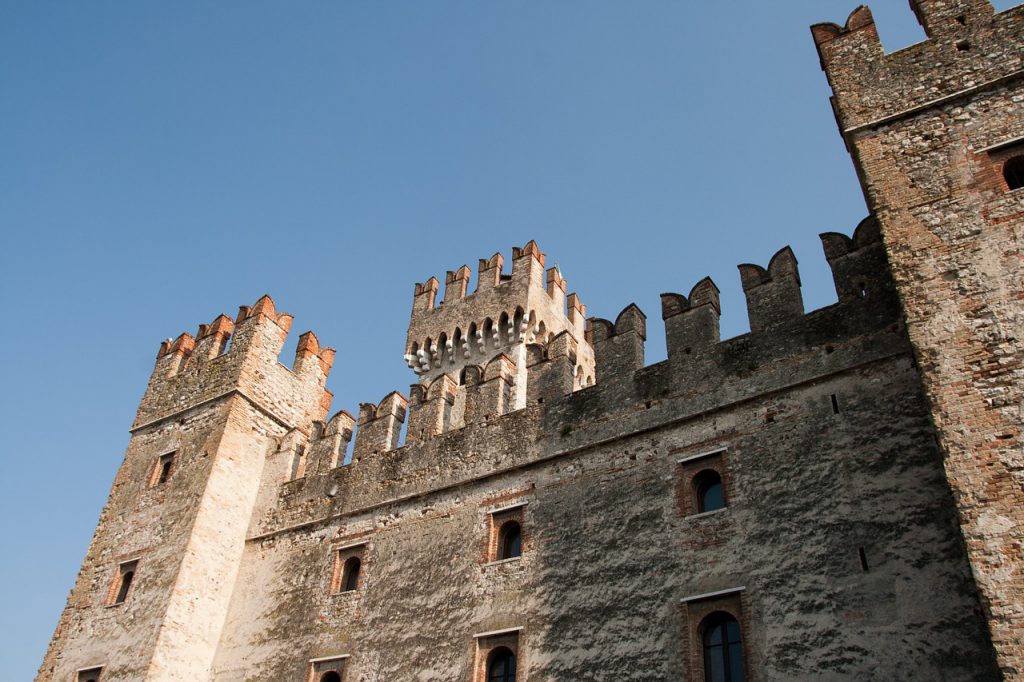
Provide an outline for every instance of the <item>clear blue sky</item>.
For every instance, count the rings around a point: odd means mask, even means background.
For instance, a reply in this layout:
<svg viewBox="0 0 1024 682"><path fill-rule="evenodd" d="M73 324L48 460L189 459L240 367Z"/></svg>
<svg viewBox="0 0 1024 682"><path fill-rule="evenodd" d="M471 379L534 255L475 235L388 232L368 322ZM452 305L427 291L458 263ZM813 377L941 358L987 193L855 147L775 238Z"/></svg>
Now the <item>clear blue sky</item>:
<svg viewBox="0 0 1024 682"><path fill-rule="evenodd" d="M296 318L287 363L299 331L312 329L339 353L329 384L338 410L376 399L413 381L401 358L413 284L462 265L535 238L595 315L612 318L634 300L649 315L649 360L664 358L658 293L682 292L709 274L722 289L724 336L744 333L747 320L735 264L766 261L788 243L800 259L807 309L829 305L835 297L816 234L830 229L849 233L866 212L860 190L833 119L808 24L844 20L858 0L790 0L780 3L629 0L204 2L144 0L97 2L7 0L0 7L0 285L4 306L0 418L5 438L0 514L6 544L1 568L0 653L8 680L32 678L71 587L128 439L128 430L160 342L269 293ZM884 0L873 9L890 51L924 38L904 0Z"/></svg>

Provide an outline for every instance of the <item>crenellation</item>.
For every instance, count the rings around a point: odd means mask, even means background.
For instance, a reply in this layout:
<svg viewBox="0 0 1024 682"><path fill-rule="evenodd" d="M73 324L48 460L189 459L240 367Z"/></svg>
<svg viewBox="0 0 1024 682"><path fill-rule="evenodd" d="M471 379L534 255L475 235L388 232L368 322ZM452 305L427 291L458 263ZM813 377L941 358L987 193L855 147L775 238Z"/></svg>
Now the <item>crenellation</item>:
<svg viewBox="0 0 1024 682"><path fill-rule="evenodd" d="M291 369L278 361L293 320L268 297L161 345L121 468L37 679L60 682L103 660L103 680L407 680L483 680L499 644L516 655L516 679L577 680L601 675L622 680L702 680L717 649L701 639L727 613L744 679L1024 680L1024 564L1020 561L1022 396L1020 224L1024 195L1003 181L1001 164L1024 148L1024 100L1010 70L1024 43L1020 8L996 15L984 0L917 0L913 5L931 37L920 45L886 56L867 7L856 9L845 26L819 25L812 29L836 96L834 106L872 208L853 234L820 234L838 302L805 313L796 258L787 246L764 266L740 265L751 332L721 340L719 287L706 277L686 294L661 294L668 360L645 366L646 316L632 303L612 321L586 317L586 308L533 240L512 251L512 274L502 274L502 254L481 261L476 291L468 293L469 267L448 271L441 305L436 277L416 285L404 356L417 378L407 398L397 392L328 418L332 396L324 387L336 354L309 331L300 336ZM121 565L137 559L138 577L122 601Z"/></svg>
<svg viewBox="0 0 1024 682"><path fill-rule="evenodd" d="M401 428L406 419L408 399L396 391L387 395L378 404L368 403L360 404L353 453L353 461L359 461L370 455L395 449L398 445L401 434Z"/></svg>
<svg viewBox="0 0 1024 682"><path fill-rule="evenodd" d="M718 288L710 277L706 277L693 287L688 297L672 293L661 294L662 308L662 315L665 325L666 345L669 361L685 361L691 354L698 353L720 341L720 293Z"/></svg>
<svg viewBox="0 0 1024 682"><path fill-rule="evenodd" d="M976 91L994 88L1007 79L1019 79L1024 65L1024 56L1016 46L1024 29L1024 6L1018 6L996 14L988 0L922 0L911 5L929 36L928 40L887 54L881 45L871 11L863 6L855 10L843 27L831 23L817 24L811 28L825 72L834 93L835 111L844 135L868 127L873 127L956 97L966 98Z"/></svg>
<svg viewBox="0 0 1024 682"><path fill-rule="evenodd" d="M773 256L767 268L752 264L742 264L738 266L747 303L751 331L761 331L802 316L804 312L797 261L790 247L786 246Z"/></svg>
<svg viewBox="0 0 1024 682"><path fill-rule="evenodd" d="M450 304L466 297L470 274L470 269L465 264L455 271L448 271L446 277L446 283L444 299L444 304Z"/></svg>

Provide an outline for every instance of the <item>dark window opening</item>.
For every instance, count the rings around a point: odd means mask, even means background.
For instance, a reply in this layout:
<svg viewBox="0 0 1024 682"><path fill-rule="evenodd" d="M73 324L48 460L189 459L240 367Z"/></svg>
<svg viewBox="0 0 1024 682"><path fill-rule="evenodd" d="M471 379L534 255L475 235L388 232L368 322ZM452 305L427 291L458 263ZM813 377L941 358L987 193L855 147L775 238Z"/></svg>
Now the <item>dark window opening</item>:
<svg viewBox="0 0 1024 682"><path fill-rule="evenodd" d="M711 469L700 472L694 479L694 487L696 495L698 513L702 513L722 509L726 507L723 483L719 473Z"/></svg>
<svg viewBox="0 0 1024 682"><path fill-rule="evenodd" d="M77 673L75 678L76 682L99 682L100 678L101 678L102 668L92 668L94 669L82 670Z"/></svg>
<svg viewBox="0 0 1024 682"><path fill-rule="evenodd" d="M487 670L487 682L515 682L516 676L516 658L513 652L507 648L502 647L497 649L490 655Z"/></svg>
<svg viewBox="0 0 1024 682"><path fill-rule="evenodd" d="M865 548L861 547L857 549L858 551L861 567L864 572L869 572L869 568L866 556Z"/></svg>
<svg viewBox="0 0 1024 682"><path fill-rule="evenodd" d="M351 557L345 562L341 586L341 591L353 591L357 589L359 584L359 579L361 568L361 560L357 557Z"/></svg>
<svg viewBox="0 0 1024 682"><path fill-rule="evenodd" d="M171 475L173 468L174 454L170 454L162 457L160 461L160 472L158 478L158 484L163 484L167 482Z"/></svg>
<svg viewBox="0 0 1024 682"><path fill-rule="evenodd" d="M339 673L335 671L328 671L319 678L319 682L341 682L342 679Z"/></svg>
<svg viewBox="0 0 1024 682"><path fill-rule="evenodd" d="M133 582L137 567L137 561L132 561L121 564L118 569L118 584L116 594L112 604L121 604L125 602L129 594Z"/></svg>
<svg viewBox="0 0 1024 682"><path fill-rule="evenodd" d="M1024 188L1024 155L1019 155L1008 160L1004 163L1003 170L1003 174L1009 190L1014 190Z"/></svg>
<svg viewBox="0 0 1024 682"><path fill-rule="evenodd" d="M857 293L860 298L865 299L868 295L868 291L867 286L865 282L860 282L857 286Z"/></svg>
<svg viewBox="0 0 1024 682"><path fill-rule="evenodd" d="M509 521L502 526L499 535L499 550L498 559L500 560L516 558L521 556L521 528L518 522L513 521Z"/></svg>
<svg viewBox="0 0 1024 682"><path fill-rule="evenodd" d="M705 682L744 682L744 672L740 625L732 615L722 612L712 613L705 621L703 628L703 647L705 675Z"/></svg>
<svg viewBox="0 0 1024 682"><path fill-rule="evenodd" d="M971 44L967 41L960 41L956 43L956 49L961 52L970 50Z"/></svg>
<svg viewBox="0 0 1024 682"><path fill-rule="evenodd" d="M840 410L836 394L830 394L830 398L832 410L834 414L839 414Z"/></svg>

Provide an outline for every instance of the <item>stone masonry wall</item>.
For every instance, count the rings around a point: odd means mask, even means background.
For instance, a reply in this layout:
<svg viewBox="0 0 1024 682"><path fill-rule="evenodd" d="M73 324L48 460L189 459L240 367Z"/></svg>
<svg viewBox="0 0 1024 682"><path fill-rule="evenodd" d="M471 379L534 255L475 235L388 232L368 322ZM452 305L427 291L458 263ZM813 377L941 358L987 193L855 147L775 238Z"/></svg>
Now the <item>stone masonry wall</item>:
<svg viewBox="0 0 1024 682"><path fill-rule="evenodd" d="M1000 145L1024 154L1024 5L996 15L987 0L919 0L913 5L929 35L928 41L885 56L869 11L858 8L844 28L825 25L813 29L832 88L837 116L863 182L869 204L879 220L937 430L975 576L981 590L986 615L1006 679L1024 680L1024 444L1022 440L1024 389L1024 192L1008 192L1002 179Z"/></svg>

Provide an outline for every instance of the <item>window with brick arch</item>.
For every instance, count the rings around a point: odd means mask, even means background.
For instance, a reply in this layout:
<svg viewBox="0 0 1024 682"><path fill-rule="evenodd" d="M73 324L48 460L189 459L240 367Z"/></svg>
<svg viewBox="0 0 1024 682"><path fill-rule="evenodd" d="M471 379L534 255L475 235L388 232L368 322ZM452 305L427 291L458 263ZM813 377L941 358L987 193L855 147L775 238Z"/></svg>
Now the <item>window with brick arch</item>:
<svg viewBox="0 0 1024 682"><path fill-rule="evenodd" d="M720 611L709 615L701 624L704 665L704 682L744 682L744 668L741 631L739 623L731 614Z"/></svg>
<svg viewBox="0 0 1024 682"><path fill-rule="evenodd" d="M328 671L319 677L319 682L341 682L342 679L338 672L334 671Z"/></svg>
<svg viewBox="0 0 1024 682"><path fill-rule="evenodd" d="M1011 158L1006 161L1003 166L1003 175L1009 190L1014 190L1024 188L1024 155L1019 155Z"/></svg>
<svg viewBox="0 0 1024 682"><path fill-rule="evenodd" d="M487 673L486 682L515 682L516 676L516 658L514 653L510 649L503 647L499 647L490 654L487 669Z"/></svg>
<svg viewBox="0 0 1024 682"><path fill-rule="evenodd" d="M507 521L501 528L499 535L499 546L498 559L502 560L520 557L522 552L522 534L520 524L515 521Z"/></svg>
<svg viewBox="0 0 1024 682"><path fill-rule="evenodd" d="M724 488L721 476L716 470L707 469L697 474L694 479L694 490L697 502L698 513L702 513L722 509L726 506Z"/></svg>

